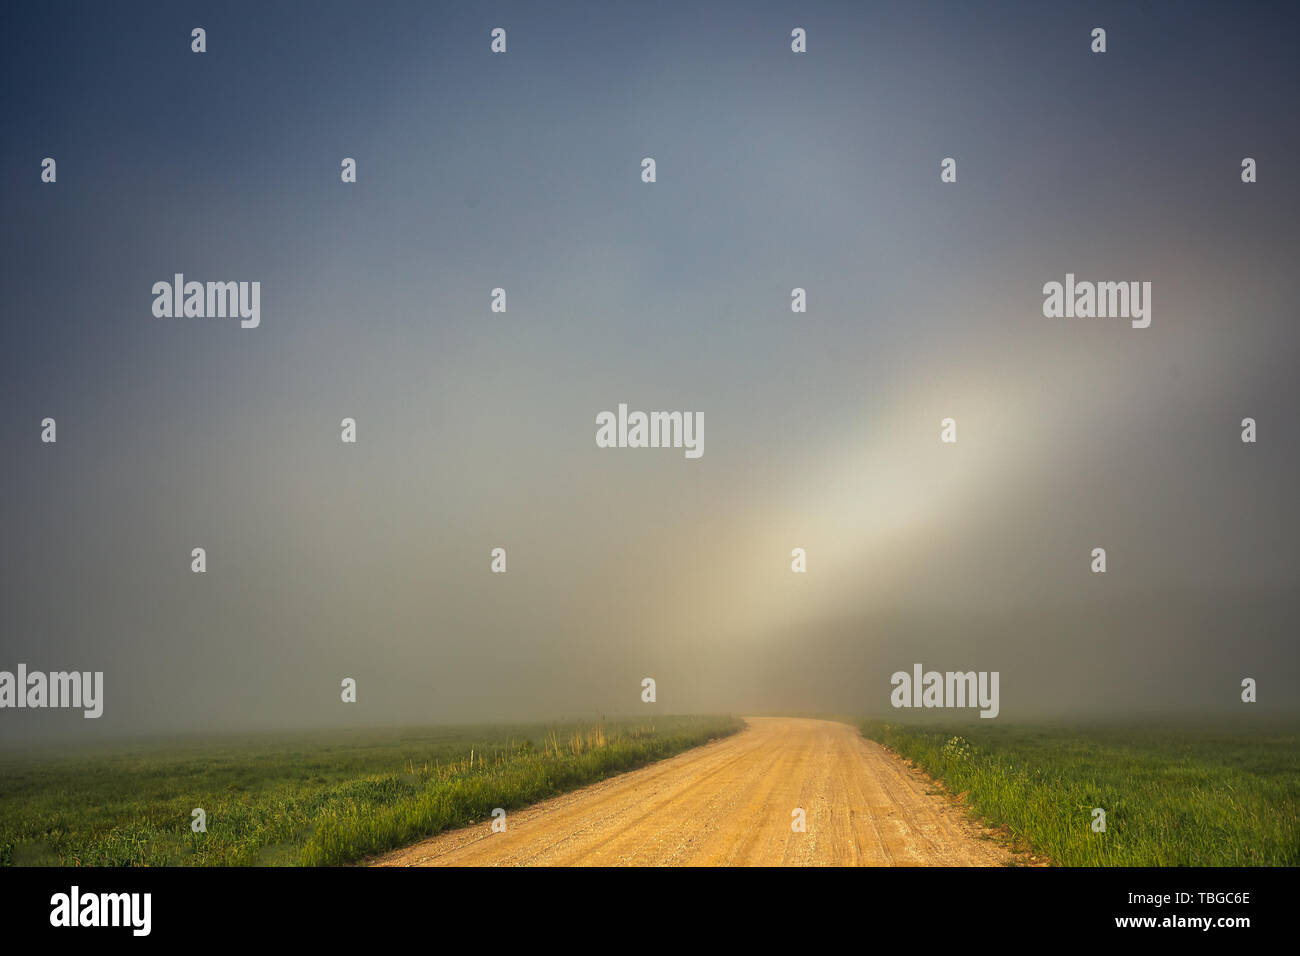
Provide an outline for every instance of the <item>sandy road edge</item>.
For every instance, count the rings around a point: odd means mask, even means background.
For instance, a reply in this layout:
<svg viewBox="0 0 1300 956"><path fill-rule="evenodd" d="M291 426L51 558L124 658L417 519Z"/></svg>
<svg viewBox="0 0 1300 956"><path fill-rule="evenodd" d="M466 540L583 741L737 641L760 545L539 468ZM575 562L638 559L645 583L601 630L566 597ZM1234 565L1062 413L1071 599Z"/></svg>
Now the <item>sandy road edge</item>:
<svg viewBox="0 0 1300 956"><path fill-rule="evenodd" d="M593 793L636 775L648 773L725 744L744 734L752 728L745 716L735 716L742 726L723 734L710 738L681 751L656 758L627 770L619 771L577 787L562 791L539 801L517 807L511 813L518 814L543 812L550 807L570 801L585 793ZM432 841L460 835L471 836L477 833L483 823L475 821L464 826L448 828L426 835L411 843L373 854L343 865L357 867L384 867L396 865L398 860Z"/></svg>
<svg viewBox="0 0 1300 956"><path fill-rule="evenodd" d="M965 801L965 793L955 794L944 781L934 778L911 760L881 742L862 733L863 739L871 741L904 766L908 772L962 812L966 821L986 838L992 839L1015 856L1012 866L1049 867L1056 865L1051 857L1035 849L1026 838L1013 833L1004 826L993 824L984 819L976 809ZM857 728L861 734L860 726L853 724Z"/></svg>

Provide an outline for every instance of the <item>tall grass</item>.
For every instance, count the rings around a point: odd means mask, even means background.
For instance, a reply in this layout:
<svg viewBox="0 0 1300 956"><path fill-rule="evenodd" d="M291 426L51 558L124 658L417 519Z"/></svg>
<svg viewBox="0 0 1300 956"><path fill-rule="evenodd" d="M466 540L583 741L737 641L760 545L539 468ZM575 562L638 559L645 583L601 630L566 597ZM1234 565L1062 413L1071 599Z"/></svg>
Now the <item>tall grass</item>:
<svg viewBox="0 0 1300 956"><path fill-rule="evenodd" d="M522 750L503 759L436 770L433 775L419 783L405 799L385 804L362 796L333 807L316 819L315 831L302 850L301 862L305 865L326 865L350 862L375 853L399 847L444 830L487 820L495 807L511 810L671 755L741 728L740 720L665 733L642 727L608 736L603 725L570 733L567 738L554 730L545 737L540 751Z"/></svg>
<svg viewBox="0 0 1300 956"><path fill-rule="evenodd" d="M1300 726L1180 728L1172 725L1090 726L986 726L987 722L910 725L874 720L861 725L864 734L903 756L943 783L989 824L1004 828L1062 866L1292 866L1300 864ZM1093 832L1093 808L1105 810L1105 833Z"/></svg>
<svg viewBox="0 0 1300 956"><path fill-rule="evenodd" d="M401 730L337 732L164 744L123 744L110 751L0 756L0 865L312 865L350 862L454 826L485 819L496 806L511 809L675 753L739 729L744 723L731 717L666 717L653 720L585 724L418 728ZM207 833L191 831L191 810L206 810Z"/></svg>

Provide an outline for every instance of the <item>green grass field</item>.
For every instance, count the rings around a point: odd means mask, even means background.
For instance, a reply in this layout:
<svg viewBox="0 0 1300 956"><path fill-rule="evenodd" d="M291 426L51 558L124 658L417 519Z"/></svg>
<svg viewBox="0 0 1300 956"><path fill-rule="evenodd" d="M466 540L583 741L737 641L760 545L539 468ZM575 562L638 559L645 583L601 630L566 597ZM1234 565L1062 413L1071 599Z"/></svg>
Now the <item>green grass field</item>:
<svg viewBox="0 0 1300 956"><path fill-rule="evenodd" d="M885 745L942 782L987 823L1003 828L1061 866L1294 866L1300 863L1300 723L1222 724L1191 727L1172 724L1016 726L976 719L949 723L868 721L861 726L864 735ZM1092 832L1092 810L1099 807L1106 811L1106 832Z"/></svg>
<svg viewBox="0 0 1300 956"><path fill-rule="evenodd" d="M397 730L339 731L159 744L120 745L99 751L0 755L0 865L322 865L346 863L458 826L489 820L495 806L510 810L677 753L740 729L744 722L732 717L672 717L588 724L441 727ZM192 809L205 810L207 833L191 832Z"/></svg>

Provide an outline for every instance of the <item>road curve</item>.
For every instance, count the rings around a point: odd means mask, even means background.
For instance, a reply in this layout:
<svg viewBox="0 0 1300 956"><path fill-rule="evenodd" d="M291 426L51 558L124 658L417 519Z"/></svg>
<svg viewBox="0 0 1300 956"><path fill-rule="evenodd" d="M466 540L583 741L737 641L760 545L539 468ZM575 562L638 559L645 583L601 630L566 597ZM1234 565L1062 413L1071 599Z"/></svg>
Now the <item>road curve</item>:
<svg viewBox="0 0 1300 956"><path fill-rule="evenodd" d="M799 718L747 718L748 727L735 735L509 814L505 833L492 833L489 822L451 831L372 860L373 865L402 866L555 865L614 866L639 865L922 865L977 866L1002 865L1022 859L975 825L950 798L937 794L931 780L845 723ZM791 827L795 808L804 810L807 830L798 833Z"/></svg>

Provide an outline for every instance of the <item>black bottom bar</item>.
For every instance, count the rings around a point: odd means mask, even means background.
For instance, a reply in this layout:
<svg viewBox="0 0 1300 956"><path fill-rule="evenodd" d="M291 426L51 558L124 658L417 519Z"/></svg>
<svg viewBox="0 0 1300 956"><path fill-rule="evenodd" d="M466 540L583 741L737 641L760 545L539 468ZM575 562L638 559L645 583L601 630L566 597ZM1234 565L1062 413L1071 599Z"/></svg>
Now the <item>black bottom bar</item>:
<svg viewBox="0 0 1300 956"><path fill-rule="evenodd" d="M76 935L79 945L107 941L221 944L248 942L294 945L355 941L375 946L409 940L412 932L441 949L464 931L484 944L534 946L544 937L563 948L589 949L598 940L665 947L716 939L734 944L751 937L768 942L789 932L813 948L829 933L847 932L866 948L901 934L921 946L951 941L987 945L1037 934L1083 940L1124 937L1182 945L1205 939L1227 946L1257 931L1285 932L1296 873L1294 869L674 869L334 869L11 869L0 871L0 908L6 941ZM52 926L51 915L68 922L74 885L83 909L88 895L149 893L149 934L137 938L125 908L118 927ZM125 901L109 900L110 911Z"/></svg>

